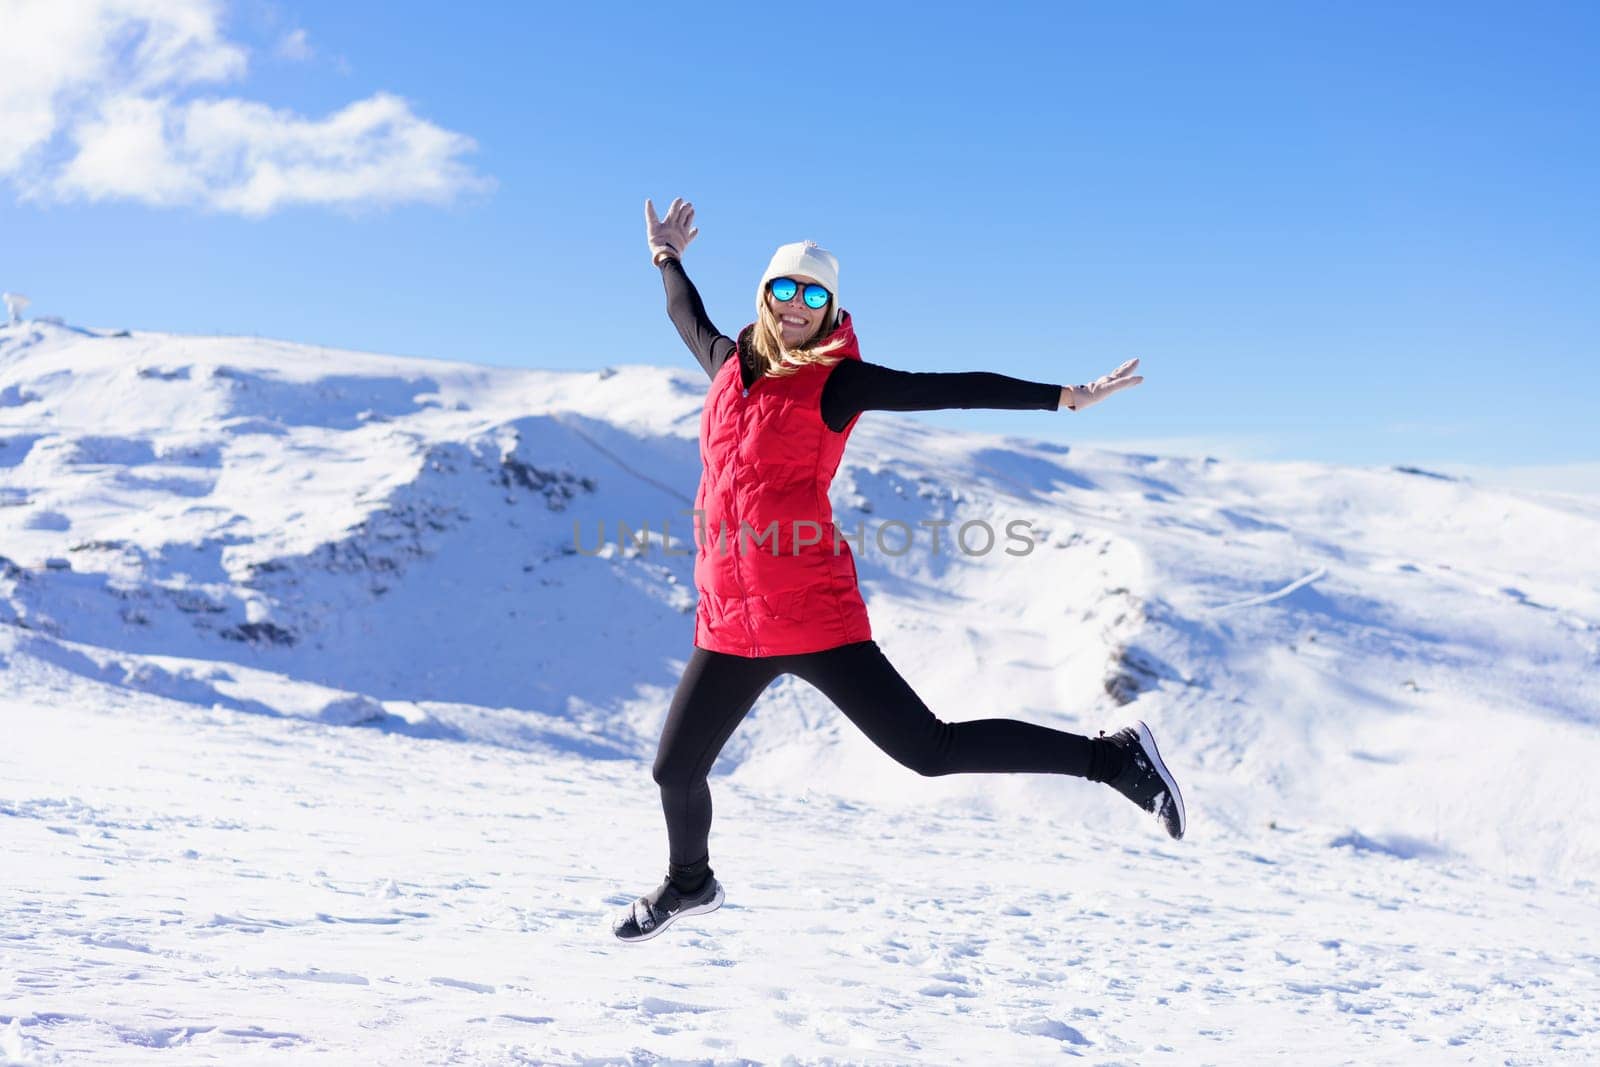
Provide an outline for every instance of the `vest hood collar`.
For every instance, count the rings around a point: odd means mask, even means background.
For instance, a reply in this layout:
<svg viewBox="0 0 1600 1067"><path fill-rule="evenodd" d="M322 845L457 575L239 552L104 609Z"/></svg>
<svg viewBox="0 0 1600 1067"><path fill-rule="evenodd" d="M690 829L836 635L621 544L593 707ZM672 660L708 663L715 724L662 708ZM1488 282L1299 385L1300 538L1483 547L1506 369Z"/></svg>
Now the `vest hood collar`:
<svg viewBox="0 0 1600 1067"><path fill-rule="evenodd" d="M816 345L843 339L844 344L839 348L831 354L845 358L860 358L859 346L853 327L853 320L848 310L842 310L840 323ZM752 353L751 345L756 324L752 323L744 327L738 335L737 344L739 351L744 354Z"/></svg>

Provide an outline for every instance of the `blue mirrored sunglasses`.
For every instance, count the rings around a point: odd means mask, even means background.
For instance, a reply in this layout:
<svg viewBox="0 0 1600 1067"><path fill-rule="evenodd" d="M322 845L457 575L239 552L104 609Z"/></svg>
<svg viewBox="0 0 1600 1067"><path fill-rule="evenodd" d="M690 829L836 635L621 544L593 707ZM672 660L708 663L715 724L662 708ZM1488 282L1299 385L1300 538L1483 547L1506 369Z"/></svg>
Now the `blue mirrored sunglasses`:
<svg viewBox="0 0 1600 1067"><path fill-rule="evenodd" d="M781 277L772 280L768 287L774 298L781 302L787 302L792 299L799 288L799 283L789 277ZM820 284L810 283L804 287L803 299L805 304L812 309L820 309L826 306L831 297L830 292Z"/></svg>

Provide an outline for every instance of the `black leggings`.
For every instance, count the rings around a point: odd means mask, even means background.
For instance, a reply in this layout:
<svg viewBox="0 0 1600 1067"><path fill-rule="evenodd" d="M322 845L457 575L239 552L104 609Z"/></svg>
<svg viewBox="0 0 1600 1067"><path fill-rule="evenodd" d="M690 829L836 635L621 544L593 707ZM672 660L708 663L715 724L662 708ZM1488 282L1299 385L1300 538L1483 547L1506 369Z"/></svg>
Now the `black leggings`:
<svg viewBox="0 0 1600 1067"><path fill-rule="evenodd" d="M668 830L671 865L686 866L707 860L712 808L707 776L722 747L768 685L780 675L794 673L821 691L873 742L900 763L924 776L979 772L1038 772L1090 777L1097 746L1090 738L1014 719L985 719L951 723L938 719L889 662L873 639L812 653L751 658L695 648L672 701L653 766L653 778L659 786Z"/></svg>

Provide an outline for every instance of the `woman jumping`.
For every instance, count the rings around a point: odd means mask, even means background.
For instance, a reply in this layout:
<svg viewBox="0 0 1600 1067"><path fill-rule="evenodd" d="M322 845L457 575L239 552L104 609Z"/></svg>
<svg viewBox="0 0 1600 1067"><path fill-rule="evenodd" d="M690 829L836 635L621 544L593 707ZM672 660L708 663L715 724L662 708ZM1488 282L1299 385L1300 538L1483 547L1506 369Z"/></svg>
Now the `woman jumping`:
<svg viewBox="0 0 1600 1067"><path fill-rule="evenodd" d="M779 247L756 288L757 318L734 340L716 331L679 260L696 235L693 206L679 197L659 219L650 199L644 204L651 259L662 271L672 322L711 379L699 428L703 470L697 493L696 615L693 651L670 706L653 766L667 824L669 861L666 880L615 917L612 932L625 942L653 938L679 917L718 909L725 896L709 865L708 842L713 807L706 777L722 747L768 685L783 674L796 674L822 692L881 749L921 775L1015 772L1058 773L1103 782L1154 815L1173 839L1185 833L1183 799L1144 722L1092 738L1009 718L950 722L939 720L893 667L873 640L848 540L837 540L827 491L861 411L966 408L1076 410L1142 381L1133 359L1091 384L1065 387L985 372L909 373L862 361L849 313L839 305L837 259L810 240Z"/></svg>

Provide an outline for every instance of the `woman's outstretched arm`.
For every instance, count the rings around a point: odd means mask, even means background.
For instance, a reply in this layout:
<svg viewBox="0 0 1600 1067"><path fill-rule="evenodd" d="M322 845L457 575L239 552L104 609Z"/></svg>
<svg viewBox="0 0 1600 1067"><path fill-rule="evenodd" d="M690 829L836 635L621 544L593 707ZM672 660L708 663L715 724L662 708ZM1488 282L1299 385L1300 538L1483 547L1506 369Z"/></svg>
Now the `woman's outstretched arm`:
<svg viewBox="0 0 1600 1067"><path fill-rule="evenodd" d="M668 313L683 340L710 377L714 379L717 372L735 348L735 341L719 332L709 319L699 294L676 257L662 256L659 263L667 296Z"/></svg>
<svg viewBox="0 0 1600 1067"><path fill-rule="evenodd" d="M1026 380L992 372L907 372L860 360L844 359L830 371L821 396L822 417L831 430L842 431L852 418L866 410L908 411L966 408L1058 410L1063 396L1063 386Z"/></svg>
<svg viewBox="0 0 1600 1067"><path fill-rule="evenodd" d="M962 408L1059 410L1062 406L1077 412L1121 389L1141 383L1144 378L1132 374L1139 360L1129 360L1112 372L1087 385L1064 386L1026 380L992 372L905 372L864 361L845 359L832 368L820 399L824 421L833 430L840 431L863 410L934 410Z"/></svg>

